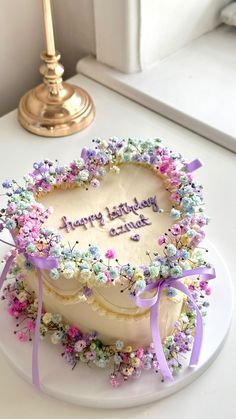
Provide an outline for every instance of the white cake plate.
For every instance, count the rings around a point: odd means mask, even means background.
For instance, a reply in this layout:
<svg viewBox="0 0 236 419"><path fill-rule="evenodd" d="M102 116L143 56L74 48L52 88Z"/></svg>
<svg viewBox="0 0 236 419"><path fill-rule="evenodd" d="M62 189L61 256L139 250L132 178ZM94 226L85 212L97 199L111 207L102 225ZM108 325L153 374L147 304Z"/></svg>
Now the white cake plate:
<svg viewBox="0 0 236 419"><path fill-rule="evenodd" d="M113 389L109 382L109 371L94 366L90 368L83 364L78 364L72 372L70 366L65 363L60 355L63 348L59 345L54 345L48 340L40 341L39 350L39 358L41 387L42 391L53 397L69 402L89 407L104 408L121 408L142 405L165 397L178 391L200 376L210 365L214 361L221 349L226 338L230 326L233 308L232 287L230 276L225 263L215 248L210 242L206 240L205 244L209 251L209 259L216 269L217 277L212 283L213 294L209 299L210 305L206 319L206 324L204 328L204 338L199 365L194 368L185 367L181 373L175 377L174 381L170 383L162 383L159 375L152 371L143 372L139 379L127 381L117 389ZM13 333L15 322L8 314L4 300L0 305L0 348L8 360L22 377L31 383L31 368L32 342L19 343Z"/></svg>

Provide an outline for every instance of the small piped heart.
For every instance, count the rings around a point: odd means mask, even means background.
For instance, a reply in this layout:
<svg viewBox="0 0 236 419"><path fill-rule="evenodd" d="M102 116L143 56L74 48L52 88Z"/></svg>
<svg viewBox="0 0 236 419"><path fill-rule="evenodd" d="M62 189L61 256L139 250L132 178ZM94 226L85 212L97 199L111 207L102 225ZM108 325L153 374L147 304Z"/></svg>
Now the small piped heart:
<svg viewBox="0 0 236 419"><path fill-rule="evenodd" d="M136 234L130 237L130 239L134 241L139 241L140 239L140 235L138 234Z"/></svg>

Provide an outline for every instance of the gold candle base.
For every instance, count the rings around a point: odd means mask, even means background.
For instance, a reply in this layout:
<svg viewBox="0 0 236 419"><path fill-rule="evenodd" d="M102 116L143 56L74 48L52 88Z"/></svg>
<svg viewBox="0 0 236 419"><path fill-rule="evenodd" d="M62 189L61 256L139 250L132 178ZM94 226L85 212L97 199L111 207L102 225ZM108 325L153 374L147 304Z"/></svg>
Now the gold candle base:
<svg viewBox="0 0 236 419"><path fill-rule="evenodd" d="M70 135L87 127L93 121L95 114L94 103L88 93L81 88L62 81L62 77L64 70L63 66L59 63L60 57L59 52L54 56L49 56L44 52L41 56L44 62L40 69L41 74L44 76L44 83L26 93L20 100L18 111L18 117L19 121L24 128L33 133L41 136L50 137L57 137Z"/></svg>

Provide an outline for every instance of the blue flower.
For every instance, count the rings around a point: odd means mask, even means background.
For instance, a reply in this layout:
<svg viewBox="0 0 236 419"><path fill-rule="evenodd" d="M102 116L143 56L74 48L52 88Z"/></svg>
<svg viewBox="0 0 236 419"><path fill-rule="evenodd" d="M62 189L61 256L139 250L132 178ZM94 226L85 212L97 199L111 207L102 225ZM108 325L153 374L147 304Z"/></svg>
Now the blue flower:
<svg viewBox="0 0 236 419"><path fill-rule="evenodd" d="M196 232L194 229L191 229L187 231L187 236L190 238L194 238L192 237L196 236L197 233Z"/></svg>
<svg viewBox="0 0 236 419"><path fill-rule="evenodd" d="M116 279L119 277L119 272L117 268L115 267L110 267L109 270L109 272L111 279L115 280Z"/></svg>
<svg viewBox="0 0 236 419"><path fill-rule="evenodd" d="M182 249L181 252L181 257L186 260L187 259L189 259L190 255L189 251L186 249Z"/></svg>
<svg viewBox="0 0 236 419"><path fill-rule="evenodd" d="M97 259L99 259L101 256L100 250L97 246L93 245L89 246L89 249L88 249L92 256L96 258Z"/></svg>
<svg viewBox="0 0 236 419"><path fill-rule="evenodd" d="M27 270L31 270L33 268L33 264L27 260L24 262L24 265Z"/></svg>
<svg viewBox="0 0 236 419"><path fill-rule="evenodd" d="M70 248L64 248L63 250L63 254L67 259L72 258L72 252Z"/></svg>
<svg viewBox="0 0 236 419"><path fill-rule="evenodd" d="M132 277L132 276L134 272L133 268L128 264L123 266L122 265L121 272L121 273L128 277Z"/></svg>
<svg viewBox="0 0 236 419"><path fill-rule="evenodd" d="M11 180L6 179L6 180L2 182L2 184L3 188L7 189L11 188L12 184L10 181Z"/></svg>
<svg viewBox="0 0 236 419"><path fill-rule="evenodd" d="M174 256L176 254L177 250L176 246L172 244L168 244L165 248L166 252L169 257Z"/></svg>
<svg viewBox="0 0 236 419"><path fill-rule="evenodd" d="M149 155L145 153L146 154L143 154L142 158L143 162L148 163L150 160L150 156Z"/></svg>
<svg viewBox="0 0 236 419"><path fill-rule="evenodd" d="M192 198L186 197L184 197L181 202L181 206L185 211L186 212L190 212L192 211L194 206L194 202Z"/></svg>
<svg viewBox="0 0 236 419"><path fill-rule="evenodd" d="M52 247L50 250L50 255L56 257L60 257L61 255L61 249L58 245L58 247Z"/></svg>
<svg viewBox="0 0 236 419"><path fill-rule="evenodd" d="M16 222L13 220L10 219L6 221L6 227L8 230L12 230L16 228Z"/></svg>
<svg viewBox="0 0 236 419"><path fill-rule="evenodd" d="M54 268L50 270L50 278L54 280L57 280L59 277L59 271L55 268Z"/></svg>
<svg viewBox="0 0 236 419"><path fill-rule="evenodd" d="M166 291L167 298L168 297L172 298L175 297L177 295L177 291L176 289L172 287L168 287Z"/></svg>
<svg viewBox="0 0 236 419"><path fill-rule="evenodd" d="M179 277L181 275L182 271L181 267L178 265L174 266L173 268L171 268L170 272L171 276L173 276L175 278Z"/></svg>
<svg viewBox="0 0 236 419"><path fill-rule="evenodd" d="M121 363L122 359L118 354L119 353L115 353L114 356L114 362L117 366L118 365Z"/></svg>
<svg viewBox="0 0 236 419"><path fill-rule="evenodd" d="M90 268L89 264L86 263L82 263L79 265L81 270L86 270L90 269Z"/></svg>
<svg viewBox="0 0 236 419"><path fill-rule="evenodd" d="M144 279L140 279L136 281L134 286L136 291L143 291L146 286L146 283Z"/></svg>
<svg viewBox="0 0 236 419"><path fill-rule="evenodd" d="M175 220L179 219L181 214L180 215L180 211L175 209L176 208L172 208L170 212L171 219L172 218Z"/></svg>

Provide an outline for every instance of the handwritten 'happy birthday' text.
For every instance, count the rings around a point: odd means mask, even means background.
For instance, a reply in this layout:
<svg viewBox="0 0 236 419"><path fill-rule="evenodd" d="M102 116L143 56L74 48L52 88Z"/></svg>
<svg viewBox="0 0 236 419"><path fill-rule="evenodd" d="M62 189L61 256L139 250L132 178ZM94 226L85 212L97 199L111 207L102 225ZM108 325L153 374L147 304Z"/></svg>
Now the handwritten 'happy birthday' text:
<svg viewBox="0 0 236 419"><path fill-rule="evenodd" d="M140 201L136 198L133 199L133 203L129 205L127 202L120 204L111 208L107 207L105 209L107 218L111 221L129 214L132 213L138 216L138 220L126 222L115 228L111 228L108 233L112 236L116 236L125 233L129 232L130 230L140 228L151 224L150 220L142 214L140 214L136 211L146 208L151 207L154 213L159 211L159 207L157 203L156 196L154 196ZM69 221L65 215L62 218L63 225L59 229L65 229L68 233L74 230L78 227L82 226L86 229L89 227L94 227L94 222L98 222L100 226L105 226L105 217L102 212L100 212L84 217L80 218L74 221Z"/></svg>

